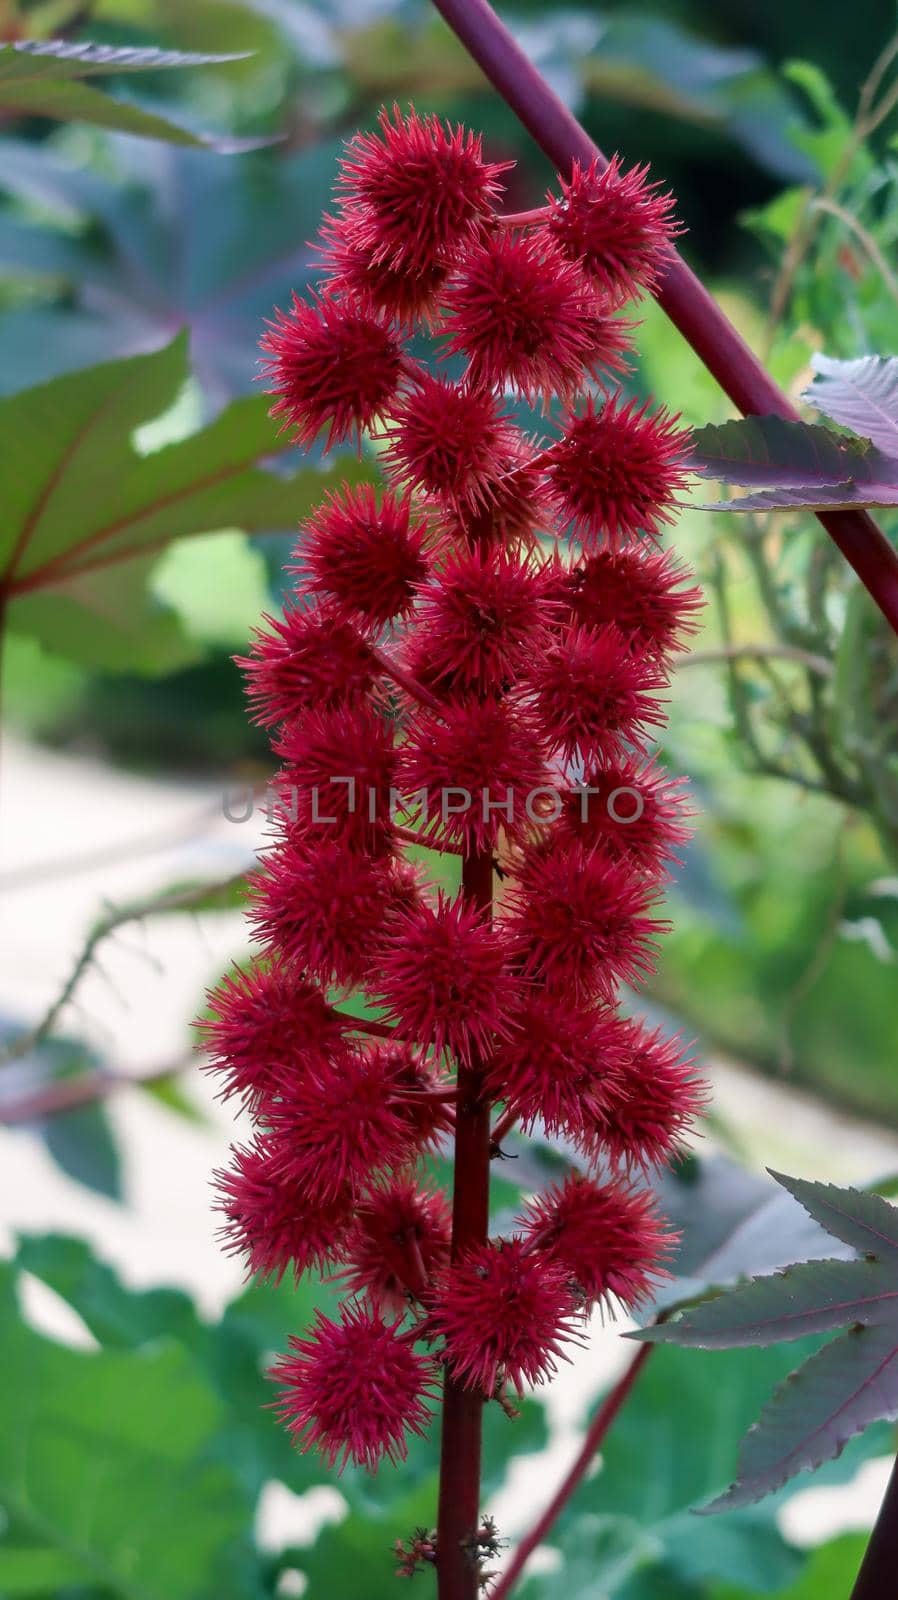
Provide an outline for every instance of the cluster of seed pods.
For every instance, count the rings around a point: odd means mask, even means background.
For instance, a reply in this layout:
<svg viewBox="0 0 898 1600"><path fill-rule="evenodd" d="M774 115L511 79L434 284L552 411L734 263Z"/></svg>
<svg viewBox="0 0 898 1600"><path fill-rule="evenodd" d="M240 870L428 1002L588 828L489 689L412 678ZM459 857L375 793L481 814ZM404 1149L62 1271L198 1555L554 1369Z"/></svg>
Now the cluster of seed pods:
<svg viewBox="0 0 898 1600"><path fill-rule="evenodd" d="M488 1399L544 1381L596 1303L632 1308L649 1295L673 1244L644 1177L671 1157L702 1100L683 1046L622 1009L621 999L652 972L665 881L688 832L684 787L653 760L672 659L695 627L700 598L685 568L658 544L684 481L685 436L670 417L623 397L633 325L620 313L661 271L675 231L670 200L638 170L578 168L539 211L508 218L497 212L503 167L485 160L478 136L395 108L345 150L333 213L321 226L319 289L278 315L262 343L275 414L303 446L364 440L386 483L377 491L349 461L349 480L307 519L295 551L295 599L260 631L243 665L253 716L271 730L280 802L277 831L253 878L250 913L258 955L213 992L205 1042L222 1090L251 1112L256 1132L217 1179L226 1241L258 1275L315 1272L337 1278L344 1294L340 1313L298 1333L274 1368L280 1414L299 1444L317 1446L331 1463L397 1460L431 1419L439 1379ZM570 1176L524 1204L506 1237L487 1236L489 1164L514 1126L563 1142ZM442 1186L455 1148L455 1203Z"/></svg>

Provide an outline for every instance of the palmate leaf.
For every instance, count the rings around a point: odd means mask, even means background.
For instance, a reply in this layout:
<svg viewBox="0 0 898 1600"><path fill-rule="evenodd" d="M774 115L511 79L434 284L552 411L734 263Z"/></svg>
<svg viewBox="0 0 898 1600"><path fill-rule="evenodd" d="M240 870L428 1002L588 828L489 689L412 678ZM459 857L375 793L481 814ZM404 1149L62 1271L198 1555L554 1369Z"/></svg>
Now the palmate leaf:
<svg viewBox="0 0 898 1600"><path fill-rule="evenodd" d="M0 46L0 108L9 114L82 121L122 132L225 153L249 149L271 141L219 139L196 133L151 110L114 100L82 82L83 78L134 72L220 64L243 59L242 54L199 54L149 48L123 47L52 40L40 41L27 40Z"/></svg>
<svg viewBox="0 0 898 1600"><path fill-rule="evenodd" d="M823 425L787 420L777 416L761 416L707 426L694 431L689 465L696 473L730 484L757 488L759 492L711 505L704 509L742 512L776 509L882 507L898 505L898 456L885 455L869 438L840 436Z"/></svg>
<svg viewBox="0 0 898 1600"><path fill-rule="evenodd" d="M765 1345L846 1329L807 1360L778 1387L743 1441L735 1485L703 1510L720 1511L750 1504L779 1488L796 1473L837 1457L848 1440L877 1420L898 1418L898 1209L876 1194L772 1174L833 1237L864 1253L860 1259L804 1261L776 1274L763 1276L684 1311L666 1323L634 1332L630 1338L716 1350Z"/></svg>
<svg viewBox="0 0 898 1600"><path fill-rule="evenodd" d="M802 396L803 400L854 433L870 440L880 449L893 457L898 457L898 358L873 355L850 361L841 361L818 354L813 357L812 364L818 376Z"/></svg>
<svg viewBox="0 0 898 1600"><path fill-rule="evenodd" d="M245 532L289 530L335 482L371 477L371 468L349 458L325 473L307 465L291 478L260 469L258 459L289 448L287 437L274 435L264 395L238 400L205 429L147 455L137 453L133 432L171 407L188 376L186 341L181 335L163 350L81 371L0 401L0 478L5 488L0 528L0 587L9 627L35 635L66 655L100 667L127 661L134 669L159 672L184 662L185 638L173 624L172 611L143 597L132 581L147 577L154 559L177 538L235 528Z"/></svg>

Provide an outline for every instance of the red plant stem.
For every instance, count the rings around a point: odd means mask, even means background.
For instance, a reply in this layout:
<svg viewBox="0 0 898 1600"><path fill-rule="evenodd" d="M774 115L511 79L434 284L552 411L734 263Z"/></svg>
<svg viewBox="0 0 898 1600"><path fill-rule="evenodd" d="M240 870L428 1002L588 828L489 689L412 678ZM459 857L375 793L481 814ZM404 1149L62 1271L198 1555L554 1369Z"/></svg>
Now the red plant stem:
<svg viewBox="0 0 898 1600"><path fill-rule="evenodd" d="M586 1474L609 1429L636 1382L643 1367L655 1346L642 1343L622 1376L600 1406L588 1430L579 1453L549 1504L518 1546L511 1561L490 1592L490 1600L503 1600L510 1594L532 1553L545 1539L563 1509Z"/></svg>
<svg viewBox="0 0 898 1600"><path fill-rule="evenodd" d="M479 1522L483 1395L463 1387L447 1370L444 1378L437 1550L438 1600L477 1600L479 1585L475 1538ZM490 1162L490 1108L482 1099L482 1063L475 1054L467 1065L459 1063L454 1150L454 1181L451 1259L456 1260L474 1246L485 1243L488 1237ZM466 854L462 869L462 892L488 916L491 912L493 863L491 849Z"/></svg>
<svg viewBox="0 0 898 1600"><path fill-rule="evenodd" d="M896 1458L881 1506L864 1555L852 1593L851 1600L891 1600L895 1593L896 1572L898 1572L898 1458Z"/></svg>
<svg viewBox="0 0 898 1600"><path fill-rule="evenodd" d="M497 1150L501 1145L503 1140L514 1127L518 1119L517 1114L512 1111L506 1111L496 1124L491 1134L491 1145Z"/></svg>
<svg viewBox="0 0 898 1600"><path fill-rule="evenodd" d="M366 1034L372 1036L386 1039L397 1040L400 1036L395 1026L370 1018L356 1017L338 1011L338 1016L341 1024L346 1031Z"/></svg>
<svg viewBox="0 0 898 1600"><path fill-rule="evenodd" d="M607 161L574 116L549 87L486 0L433 0L434 5L558 171L568 172L574 160L588 166L595 158L607 166ZM777 414L794 420L799 414L687 264L674 250L654 293L661 306L738 409L745 415ZM822 511L815 514L860 579L895 632L898 633L898 555L872 518L865 511Z"/></svg>
<svg viewBox="0 0 898 1600"><path fill-rule="evenodd" d="M445 715L445 706L425 686L421 684L381 650L369 646L370 655L378 669L404 690L412 698L437 713L442 719Z"/></svg>

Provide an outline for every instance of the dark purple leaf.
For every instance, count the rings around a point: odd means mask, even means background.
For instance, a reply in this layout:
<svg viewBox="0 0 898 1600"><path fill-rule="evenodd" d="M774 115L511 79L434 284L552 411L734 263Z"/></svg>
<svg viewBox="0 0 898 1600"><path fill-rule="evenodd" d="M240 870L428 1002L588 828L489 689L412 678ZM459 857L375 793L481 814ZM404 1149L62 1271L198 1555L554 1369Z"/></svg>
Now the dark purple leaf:
<svg viewBox="0 0 898 1600"><path fill-rule="evenodd" d="M898 457L898 358L873 355L850 361L841 361L817 354L812 361L817 377L802 399L854 433L870 440L889 455Z"/></svg>
<svg viewBox="0 0 898 1600"><path fill-rule="evenodd" d="M878 1419L894 1420L898 1415L898 1334L894 1325L855 1328L825 1346L780 1384L743 1441L736 1483L701 1511L714 1514L750 1504L778 1489L799 1471L811 1469L837 1457L850 1439Z"/></svg>
<svg viewBox="0 0 898 1600"><path fill-rule="evenodd" d="M772 1175L828 1233L870 1256L890 1255L893 1260L893 1271L898 1272L898 1210L879 1194L812 1181L794 1178L770 1169Z"/></svg>
<svg viewBox="0 0 898 1600"><path fill-rule="evenodd" d="M709 425L694 432L690 466L698 473L729 484L758 488L756 493L707 506L703 509L745 512L762 510L815 508L886 507L898 504L898 458L884 454L869 439L839 436L823 425L791 421L775 416L735 419L721 425Z"/></svg>

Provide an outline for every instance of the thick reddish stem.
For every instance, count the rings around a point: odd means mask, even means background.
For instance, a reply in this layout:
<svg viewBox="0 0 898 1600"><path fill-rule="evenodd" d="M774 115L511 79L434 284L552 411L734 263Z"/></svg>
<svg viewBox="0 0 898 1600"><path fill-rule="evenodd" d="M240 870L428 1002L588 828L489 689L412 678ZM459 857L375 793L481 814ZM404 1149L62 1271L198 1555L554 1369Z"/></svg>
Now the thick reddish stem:
<svg viewBox="0 0 898 1600"><path fill-rule="evenodd" d="M898 1458L896 1458L885 1493L852 1593L851 1600L888 1600L895 1594L895 1575L898 1570Z"/></svg>
<svg viewBox="0 0 898 1600"><path fill-rule="evenodd" d="M606 1397L592 1421L579 1453L548 1506L518 1546L511 1561L490 1593L490 1600L503 1600L510 1594L532 1553L545 1539L558 1517L589 1469L604 1438L635 1383L654 1346L642 1344L623 1375Z"/></svg>
<svg viewBox="0 0 898 1600"><path fill-rule="evenodd" d="M447 1371L444 1379L437 1551L438 1600L478 1600L478 1577L476 1537L479 1520L483 1395L462 1387ZM455 1138L452 1249L452 1260L488 1239L490 1160L490 1107L482 1101L482 1063L475 1055L467 1066L459 1064ZM462 870L462 892L489 915L492 903L492 851L484 850L465 857Z"/></svg>
<svg viewBox="0 0 898 1600"><path fill-rule="evenodd" d="M581 125L549 87L486 0L433 0L434 4L489 79L558 170L566 174L575 160L588 166L594 159L607 162ZM674 251L655 292L657 300L732 401L746 415L776 414L795 419L799 414L692 271ZM872 518L862 511L817 512L818 518L896 633L898 629L898 555Z"/></svg>

